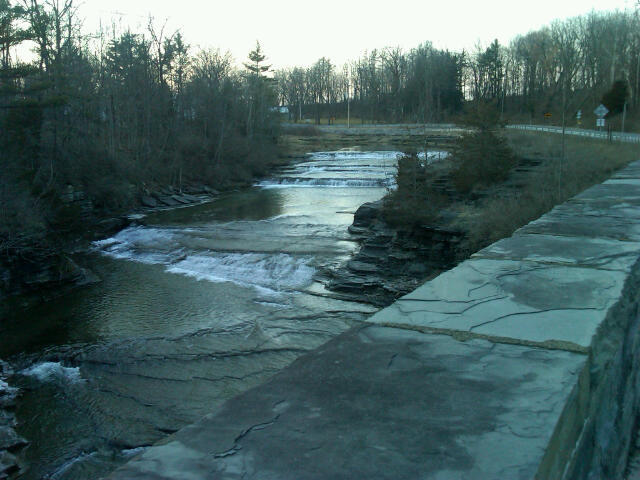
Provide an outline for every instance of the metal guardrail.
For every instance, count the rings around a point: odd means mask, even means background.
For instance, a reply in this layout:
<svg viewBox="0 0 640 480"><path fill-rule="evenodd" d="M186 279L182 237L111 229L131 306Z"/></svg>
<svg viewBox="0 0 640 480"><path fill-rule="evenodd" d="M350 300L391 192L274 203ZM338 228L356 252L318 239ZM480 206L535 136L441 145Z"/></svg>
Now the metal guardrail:
<svg viewBox="0 0 640 480"><path fill-rule="evenodd" d="M608 132L597 131L595 130L571 128L566 128L565 133L569 135L581 136L608 140L610 138ZM512 129L531 131L539 131L560 134L562 133L562 127L552 126L528 125L508 125L507 128ZM640 134L615 132L611 132L611 140L629 143L640 143Z"/></svg>

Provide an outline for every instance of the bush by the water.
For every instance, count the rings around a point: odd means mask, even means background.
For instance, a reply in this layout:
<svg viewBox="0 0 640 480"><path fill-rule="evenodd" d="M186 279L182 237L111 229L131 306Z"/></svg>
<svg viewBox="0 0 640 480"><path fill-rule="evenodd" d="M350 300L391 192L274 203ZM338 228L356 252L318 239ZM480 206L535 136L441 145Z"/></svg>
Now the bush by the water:
<svg viewBox="0 0 640 480"><path fill-rule="evenodd" d="M505 140L491 130L483 129L474 132L463 134L454 147L452 154L452 161L454 165L453 176L454 183L457 189L462 192L469 192L475 189L489 186L505 180L516 162L516 158Z"/></svg>
<svg viewBox="0 0 640 480"><path fill-rule="evenodd" d="M408 155L399 159L398 166L398 172L396 176L397 190L386 196L384 202L383 215L386 222L392 225L402 225L411 226L432 221L437 215L440 208L447 200L433 188L431 170L428 164L414 155Z"/></svg>

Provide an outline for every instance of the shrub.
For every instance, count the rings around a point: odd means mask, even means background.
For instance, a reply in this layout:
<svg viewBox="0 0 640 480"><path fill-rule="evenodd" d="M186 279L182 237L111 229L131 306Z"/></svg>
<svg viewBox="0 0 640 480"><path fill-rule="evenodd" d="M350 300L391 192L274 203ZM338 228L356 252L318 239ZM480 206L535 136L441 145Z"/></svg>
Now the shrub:
<svg viewBox="0 0 640 480"><path fill-rule="evenodd" d="M486 187L505 180L516 162L515 156L504 139L490 130L480 130L475 132L463 134L454 146L451 158L454 166L453 173L454 184L460 192L469 192L477 188Z"/></svg>
<svg viewBox="0 0 640 480"><path fill-rule="evenodd" d="M433 187L433 176L430 168L415 155L407 155L398 160L398 172L396 176L397 189L385 197L383 209L383 217L388 224L399 226L411 226L430 222L435 219L441 207L446 203L447 199Z"/></svg>
<svg viewBox="0 0 640 480"><path fill-rule="evenodd" d="M455 225L465 231L467 240L460 255L464 257L502 238L508 237L518 228L548 212L553 206L562 203L585 189L610 177L613 172L631 162L640 158L636 145L606 142L602 140L579 137L566 137L565 142L565 158L561 159L562 147L561 135L530 132L508 131L506 137L518 156L540 162L539 167L529 173L525 184L519 187L517 191L501 191L501 195L486 198L476 204L463 207Z"/></svg>

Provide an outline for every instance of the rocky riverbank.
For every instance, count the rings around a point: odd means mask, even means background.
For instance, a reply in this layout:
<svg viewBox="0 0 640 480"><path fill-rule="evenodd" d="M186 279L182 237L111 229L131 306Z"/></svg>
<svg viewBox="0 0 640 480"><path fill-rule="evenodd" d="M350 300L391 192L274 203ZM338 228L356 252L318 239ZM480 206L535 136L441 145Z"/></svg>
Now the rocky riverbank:
<svg viewBox="0 0 640 480"><path fill-rule="evenodd" d="M74 252L85 250L91 241L109 236L125 228L146 214L157 211L198 205L210 201L221 193L205 185L191 185L179 190L170 186L153 188L145 187L137 198L137 205L126 214L117 214L96 210L84 193L69 185L59 199L64 208L77 213L76 225L68 230L55 232L49 242L0 260L0 300L21 296L20 303L28 305L68 293L72 289L101 281L93 272L79 264L73 257ZM0 319L4 316L0 307Z"/></svg>
<svg viewBox="0 0 640 480"><path fill-rule="evenodd" d="M383 217L384 200L363 204L355 213L353 225L348 230L360 241L360 249L346 264L339 268L323 272L322 276L327 288L351 299L362 300L378 306L385 306L391 303L397 298L412 291L424 282L453 267L459 260L459 246L464 237L464 233L450 226L442 219L429 225L417 225L410 228L399 229L388 224Z"/></svg>
<svg viewBox="0 0 640 480"><path fill-rule="evenodd" d="M221 193L206 186L196 186L185 187L181 192L167 186L153 189L146 188L138 198L138 205L126 215L117 215L96 211L84 194L69 186L60 200L65 206L79 213L85 228L81 230L70 230L53 240L51 244L35 247L21 255L0 262L0 322L10 309L28 307L68 293L73 289L101 281L92 271L80 265L74 258L74 253L86 249L91 241L114 234L147 214L162 210L193 206L210 201ZM15 432L16 420L14 411L20 391L9 385L13 372L9 364L0 360L0 480L19 476L22 469L18 459L20 451L29 443Z"/></svg>
<svg viewBox="0 0 640 480"><path fill-rule="evenodd" d="M28 442L17 434L15 430L16 422L14 411L18 394L18 390L9 386L6 381L13 373L9 365L0 360L0 480L8 478L20 472L21 467L15 454L20 450L26 446Z"/></svg>

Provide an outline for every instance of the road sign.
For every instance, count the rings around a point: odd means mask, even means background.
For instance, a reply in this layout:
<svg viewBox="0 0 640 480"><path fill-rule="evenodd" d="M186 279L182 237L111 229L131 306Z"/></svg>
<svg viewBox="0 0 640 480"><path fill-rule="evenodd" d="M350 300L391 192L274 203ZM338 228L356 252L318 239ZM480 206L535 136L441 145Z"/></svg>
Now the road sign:
<svg viewBox="0 0 640 480"><path fill-rule="evenodd" d="M597 121L597 127L604 127L605 125L605 119L603 118L598 118Z"/></svg>
<svg viewBox="0 0 640 480"><path fill-rule="evenodd" d="M602 104L601 104L594 110L594 114L599 118L602 118L606 116L609 111L607 107Z"/></svg>
<svg viewBox="0 0 640 480"><path fill-rule="evenodd" d="M582 115L582 111L580 110L578 110L576 114L577 119L581 119Z"/></svg>

